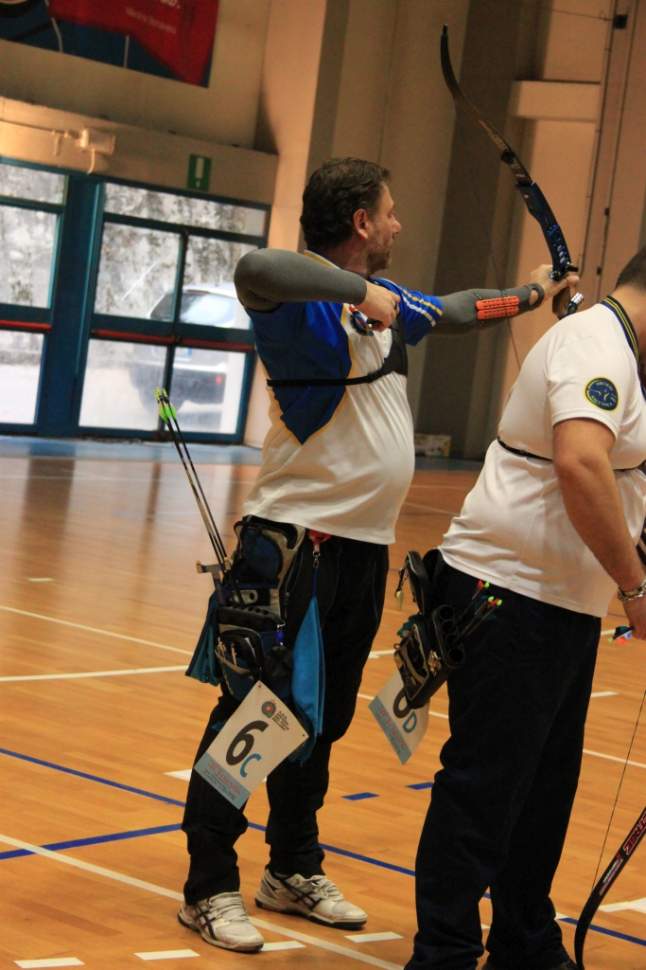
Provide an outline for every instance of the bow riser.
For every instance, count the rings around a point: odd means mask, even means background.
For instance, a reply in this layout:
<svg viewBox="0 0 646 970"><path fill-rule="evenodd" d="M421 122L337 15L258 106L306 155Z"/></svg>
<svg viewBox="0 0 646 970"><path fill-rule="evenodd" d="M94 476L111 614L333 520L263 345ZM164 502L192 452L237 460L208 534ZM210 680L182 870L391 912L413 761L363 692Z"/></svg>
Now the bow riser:
<svg viewBox="0 0 646 970"><path fill-rule="evenodd" d="M576 267L572 263L569 251L561 229L540 187L534 182L530 180L529 184L521 184L517 182L516 186L522 197L530 214L538 221L549 249L553 264L552 278L557 281L563 278L567 272L576 271Z"/></svg>

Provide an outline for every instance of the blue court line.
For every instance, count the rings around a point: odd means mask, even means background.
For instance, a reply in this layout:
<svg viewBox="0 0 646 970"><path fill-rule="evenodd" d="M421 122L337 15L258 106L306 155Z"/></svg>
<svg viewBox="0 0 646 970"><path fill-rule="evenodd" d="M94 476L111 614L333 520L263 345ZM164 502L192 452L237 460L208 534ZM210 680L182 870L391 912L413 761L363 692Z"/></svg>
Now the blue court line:
<svg viewBox="0 0 646 970"><path fill-rule="evenodd" d="M147 828L63 841L44 844L39 847L52 851L61 851L66 849L118 841L181 830L181 823ZM34 855L38 854L32 850L25 849L15 849L0 853L0 860Z"/></svg>
<svg viewBox="0 0 646 970"><path fill-rule="evenodd" d="M107 779L51 762L6 749L0 747L0 753L12 757L69 774L145 797L182 807L185 802ZM108 835L48 844L42 847L55 851L78 846L104 843L176 830L181 827L177 824ZM326 852L411 877L415 875L414 869L397 865L359 853L321 842L322 849ZM589 930L623 941L646 947L646 939L617 931L595 924L590 924ZM29 850L13 850L0 854L0 860L35 854ZM248 822L249 828L264 832L266 827L257 823ZM578 921L571 917L563 917L558 921L576 926Z"/></svg>
<svg viewBox="0 0 646 970"><path fill-rule="evenodd" d="M350 794L342 796L345 800L356 801L375 798L379 797L377 793L367 792L360 792L358 793Z"/></svg>
<svg viewBox="0 0 646 970"><path fill-rule="evenodd" d="M641 938L609 929L597 924L590 924L589 929L604 935L641 946L646 946L646 939ZM575 918L569 917L561 917L558 922L567 923L576 927L578 922Z"/></svg>
<svg viewBox="0 0 646 970"><path fill-rule="evenodd" d="M152 799L184 808L185 802L118 782L41 759L0 747L0 753L24 761L49 768L87 780Z"/></svg>

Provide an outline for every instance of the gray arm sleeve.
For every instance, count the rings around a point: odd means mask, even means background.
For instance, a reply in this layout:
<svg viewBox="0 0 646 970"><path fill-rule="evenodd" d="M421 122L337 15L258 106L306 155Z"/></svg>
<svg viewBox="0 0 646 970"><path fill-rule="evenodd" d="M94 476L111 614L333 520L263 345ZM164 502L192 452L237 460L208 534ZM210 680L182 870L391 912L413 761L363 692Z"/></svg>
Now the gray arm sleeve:
<svg viewBox="0 0 646 970"><path fill-rule="evenodd" d="M365 300L367 285L365 280L357 274L323 263L301 254L279 249L263 249L247 253L238 263L233 277L239 300L246 308L259 311L268 311L285 302L326 301L359 304Z"/></svg>
<svg viewBox="0 0 646 970"><path fill-rule="evenodd" d="M541 304L540 299L531 307L529 301L532 291L528 284L519 287L503 290L486 289L461 291L440 297L444 312L438 326L438 331L446 333L459 334L475 329L483 329L498 325L502 317L496 319L478 320L476 316L476 302L480 300L494 299L504 296L517 296L520 300L518 313L523 313L536 308Z"/></svg>

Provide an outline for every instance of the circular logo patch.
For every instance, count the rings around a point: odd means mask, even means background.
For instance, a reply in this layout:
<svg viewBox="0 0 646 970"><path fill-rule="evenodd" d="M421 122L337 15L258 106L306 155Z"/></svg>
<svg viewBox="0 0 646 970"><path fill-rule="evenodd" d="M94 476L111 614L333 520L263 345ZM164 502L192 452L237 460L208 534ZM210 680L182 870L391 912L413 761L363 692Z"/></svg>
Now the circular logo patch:
<svg viewBox="0 0 646 970"><path fill-rule="evenodd" d="M596 377L587 384L585 391L586 398L593 404L601 409L610 411L616 409L618 402L618 392L613 382L606 378L600 377Z"/></svg>
<svg viewBox="0 0 646 970"><path fill-rule="evenodd" d="M276 706L274 702L270 700L263 703L261 708L262 712L267 718L271 718L275 714L276 710Z"/></svg>

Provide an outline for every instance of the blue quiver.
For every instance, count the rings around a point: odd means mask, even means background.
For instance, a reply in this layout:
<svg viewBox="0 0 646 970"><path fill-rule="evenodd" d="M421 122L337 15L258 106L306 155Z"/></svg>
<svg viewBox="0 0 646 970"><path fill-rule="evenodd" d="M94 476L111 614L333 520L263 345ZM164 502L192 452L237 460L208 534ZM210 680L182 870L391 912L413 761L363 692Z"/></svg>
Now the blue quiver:
<svg viewBox="0 0 646 970"><path fill-rule="evenodd" d="M192 677L203 683L207 683L216 686L223 682L219 666L216 659L215 646L218 637L217 612L219 606L218 589L209 598L205 621L192 657L185 675Z"/></svg>
<svg viewBox="0 0 646 970"><path fill-rule="evenodd" d="M293 668L291 680L291 690L292 704L296 714L310 736L289 759L301 764L306 761L322 731L323 724L325 689L325 672L324 649L319 614L317 597L313 596L295 640L293 655Z"/></svg>
<svg viewBox="0 0 646 970"><path fill-rule="evenodd" d="M279 615L264 607L221 605L217 590L210 598L205 622L195 651L186 673L202 682L216 684L224 683L231 694L238 700L242 700L256 681L261 680L283 700L289 698L291 677L291 658L283 640L284 623Z"/></svg>
<svg viewBox="0 0 646 970"><path fill-rule="evenodd" d="M303 528L249 516L235 525L238 543L230 572L211 595L204 624L186 674L205 683L220 684L239 701L243 700L253 685L260 680L293 710L308 732L309 739L290 757L300 763L305 761L322 729L325 686L324 654L315 583L311 599L293 643L284 642L284 623L280 611L280 592L291 568L297 567L296 557L305 535Z"/></svg>

